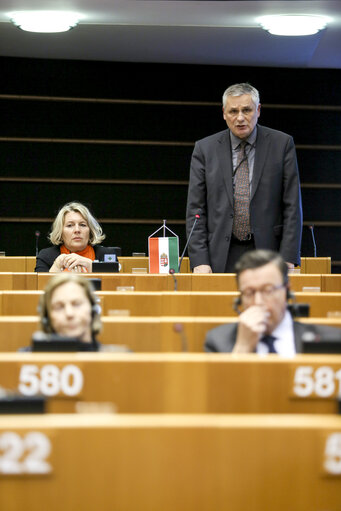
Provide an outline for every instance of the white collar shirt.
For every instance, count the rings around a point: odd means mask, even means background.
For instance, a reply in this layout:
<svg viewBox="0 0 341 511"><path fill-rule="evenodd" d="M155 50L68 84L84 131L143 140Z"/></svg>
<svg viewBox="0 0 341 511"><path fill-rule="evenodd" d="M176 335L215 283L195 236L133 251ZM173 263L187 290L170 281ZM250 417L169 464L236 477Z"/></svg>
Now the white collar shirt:
<svg viewBox="0 0 341 511"><path fill-rule="evenodd" d="M274 343L274 347L276 351L280 356L291 357L295 356L296 352L294 334L294 326L292 317L289 311L287 310L281 322L280 323L271 334L275 339ZM261 355L267 354L269 353L269 349L266 343L260 341L257 345L256 352Z"/></svg>

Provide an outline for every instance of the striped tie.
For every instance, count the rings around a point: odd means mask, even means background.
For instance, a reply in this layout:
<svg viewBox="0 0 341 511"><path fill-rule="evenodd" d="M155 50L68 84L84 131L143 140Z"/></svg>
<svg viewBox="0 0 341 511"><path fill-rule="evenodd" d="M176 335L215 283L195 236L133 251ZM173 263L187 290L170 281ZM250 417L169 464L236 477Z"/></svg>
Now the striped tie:
<svg viewBox="0 0 341 511"><path fill-rule="evenodd" d="M240 147L235 172L236 175L234 191L234 215L233 232L234 236L241 240L247 239L250 233L249 205L250 201L249 170L246 149L248 142L242 141L239 146Z"/></svg>

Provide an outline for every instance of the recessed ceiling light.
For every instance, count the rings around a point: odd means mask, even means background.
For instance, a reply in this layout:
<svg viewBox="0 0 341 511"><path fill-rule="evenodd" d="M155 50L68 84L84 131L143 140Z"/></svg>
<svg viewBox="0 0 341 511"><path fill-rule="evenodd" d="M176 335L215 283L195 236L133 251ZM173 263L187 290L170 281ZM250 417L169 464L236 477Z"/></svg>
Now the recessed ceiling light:
<svg viewBox="0 0 341 511"><path fill-rule="evenodd" d="M52 33L68 31L75 26L84 17L76 12L62 11L16 11L16 12L7 13L12 22L21 29L25 31L47 33Z"/></svg>
<svg viewBox="0 0 341 511"><path fill-rule="evenodd" d="M325 16L315 15L270 15L257 18L256 20L262 27L265 30L274 35L291 36L297 36L312 35L325 28L327 24L331 19Z"/></svg>

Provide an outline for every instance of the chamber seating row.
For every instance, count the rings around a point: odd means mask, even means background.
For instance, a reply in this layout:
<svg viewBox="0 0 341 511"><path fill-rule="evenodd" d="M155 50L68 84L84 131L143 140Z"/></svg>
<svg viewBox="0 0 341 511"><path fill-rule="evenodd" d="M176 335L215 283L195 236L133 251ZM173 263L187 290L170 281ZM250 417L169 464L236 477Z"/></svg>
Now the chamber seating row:
<svg viewBox="0 0 341 511"><path fill-rule="evenodd" d="M160 416L100 415L53 415L20 417L8 416L0 423L0 439L20 449L22 456L14 467L24 472L1 478L0 508L12 511L56 511L60 509L66 511L99 509L104 510L147 511L161 509L165 511L225 511L227 506L235 511L275 509L279 511L300 511L304 509L325 509L339 511L341 479L336 447L341 434L341 418L326 416L240 416L164 415ZM28 473L32 466L37 473Z"/></svg>
<svg viewBox="0 0 341 511"><path fill-rule="evenodd" d="M300 511L308 509L339 511L341 482L338 446L341 434L341 417L333 416L231 415L226 416L190 415L114 415L108 414L58 415L53 414L45 416L3 417L0 426L0 443L9 449L13 447L11 468L22 473L1 476L0 509L11 511L54 511L95 510L149 511L153 510L174 511L224 511L228 508L234 511L253 510Z"/></svg>
<svg viewBox="0 0 341 511"><path fill-rule="evenodd" d="M104 316L102 320L103 328L98 337L99 341L105 345L123 345L135 353L186 352L203 352L204 342L207 331L217 326L237 321L235 317L194 317L188 316L180 317L158 317ZM30 344L33 333L41 328L38 316L0 316L0 352L15 352L19 349ZM322 318L300 318L301 323L327 325L341 328L341 318Z"/></svg>
<svg viewBox="0 0 341 511"><path fill-rule="evenodd" d="M234 274L196 274L184 273L176 275L176 282L171 275L165 274L155 274L107 273L97 274L96 273L84 275L84 278L92 278L101 279L102 291L113 291L121 289L139 291L173 291L176 287L178 291L237 291L237 286L236 279ZM289 276L292 291L304 291L310 289L319 292L341 292L341 275L337 274L293 274ZM18 272L4 272L0 274L0 290L43 290L51 276L50 273Z"/></svg>
<svg viewBox="0 0 341 511"><path fill-rule="evenodd" d="M9 256L0 258L0 272L33 272L35 268L36 258L32 256ZM318 274L326 274L331 273L331 257L317 257L319 258L301 257L301 273ZM149 265L149 261L148 257L120 257L121 271L123 273L130 273L137 269L143 269L148 271ZM186 273L190 272L189 257L184 257L181 266L181 272Z"/></svg>
<svg viewBox="0 0 341 511"><path fill-rule="evenodd" d="M101 291L97 293L99 298L103 315L159 316L232 316L237 314L233 310L233 303L240 293L236 292L126 292ZM43 291L0 291L0 315L36 315L39 297ZM310 307L310 317L326 317L340 314L341 306L341 293L333 293L299 292L295 294L297 303L308 303Z"/></svg>
<svg viewBox="0 0 341 511"><path fill-rule="evenodd" d="M337 398L341 389L340 373L341 369L341 355L298 355L292 359L274 356L258 357L252 355L210 354L174 354L102 353L0 353L0 387L15 390L23 396L37 396L42 394L48 399L47 410L53 413L73 413L79 409L78 403L107 403L113 405L118 413L196 413L207 414L246 413L337 414Z"/></svg>

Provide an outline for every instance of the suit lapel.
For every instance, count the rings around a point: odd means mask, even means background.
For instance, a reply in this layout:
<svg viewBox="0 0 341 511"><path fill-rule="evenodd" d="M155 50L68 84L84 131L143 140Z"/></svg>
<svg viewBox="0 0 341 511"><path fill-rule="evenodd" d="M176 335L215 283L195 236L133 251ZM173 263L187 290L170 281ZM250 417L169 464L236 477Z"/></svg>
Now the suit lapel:
<svg viewBox="0 0 341 511"><path fill-rule="evenodd" d="M232 352L236 342L237 335L238 323L236 323L231 325L232 329L231 327L230 335L229 336L225 338L224 343L225 343L225 347L224 351L228 352Z"/></svg>
<svg viewBox="0 0 341 511"><path fill-rule="evenodd" d="M268 135L263 131L261 126L257 126L257 135L255 157L252 181L252 187L250 201L252 199L256 191L262 174L264 169L265 163L267 159L269 150L270 142Z"/></svg>
<svg viewBox="0 0 341 511"><path fill-rule="evenodd" d="M219 163L219 170L221 173L225 186L227 194L231 206L233 209L233 200L232 177L233 170L232 167L232 158L230 138L229 134L229 130L226 130L217 141L217 160Z"/></svg>

